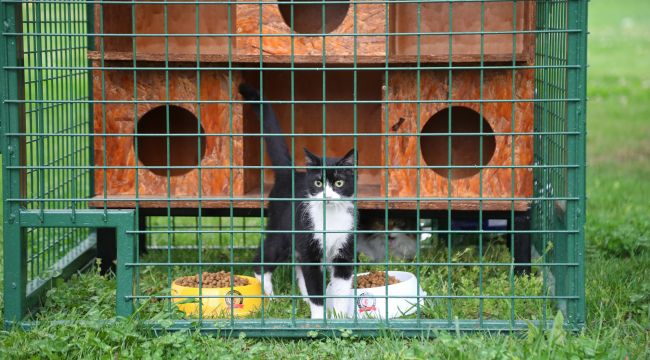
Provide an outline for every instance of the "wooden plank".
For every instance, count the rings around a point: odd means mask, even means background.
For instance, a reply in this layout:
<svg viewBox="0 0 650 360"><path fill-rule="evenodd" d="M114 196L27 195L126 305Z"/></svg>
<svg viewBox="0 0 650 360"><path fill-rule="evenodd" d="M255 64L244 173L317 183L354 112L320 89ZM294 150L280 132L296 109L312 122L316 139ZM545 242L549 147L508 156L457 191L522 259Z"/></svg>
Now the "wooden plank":
<svg viewBox="0 0 650 360"><path fill-rule="evenodd" d="M112 34L107 37L95 36L96 49L103 48L106 53L105 60L132 60L134 36L138 61L196 61L196 53L201 54L199 60L203 62L227 62L229 47L234 61L258 63L262 54L265 63L289 63L293 54L296 63L323 63L323 53L327 54L327 63L351 64L354 60L352 54L356 51L359 63L384 63L388 52L390 63L413 63L417 61L418 43L421 63L449 63L449 32L504 32L500 34L452 34L452 62L511 62L514 54L516 61L533 62L535 34L525 33L512 34L507 32L535 30L535 1L519 1L515 3L509 0L482 3L465 2L452 4L453 24L449 25L449 3L403 3L390 5L360 2L356 6L356 17L350 4L325 4L327 37L317 35L322 29L321 19L323 6L319 4L296 4L293 11L294 31L288 26L291 20L291 6L287 4L276 4L274 0L264 0L262 4L244 3L230 7L217 1L199 4L168 4L167 32L170 36L150 36L165 33L164 5L141 1L134 5L108 2L95 5L95 33ZM391 33L441 33L437 35L389 35L389 45L386 49L386 29ZM198 6L198 34L203 35L197 40L196 11ZM233 28L228 29L228 10ZM386 27L386 11L389 11L389 23ZM234 33L234 37L210 35L225 35ZM486 18L481 19L481 6ZM90 59L99 59L94 53ZM135 29L131 22L135 17Z"/></svg>
<svg viewBox="0 0 650 360"><path fill-rule="evenodd" d="M236 94L239 74L235 71L233 85L228 82L228 73L223 71L201 71L201 89L197 89L197 75L195 71L170 71L168 85L164 71L142 71L134 79L132 71L102 71L95 69L93 73L94 97L98 102L94 104L94 130L96 134L111 134L105 137L99 136L94 137L95 181L95 194L136 194L136 163L141 166L165 166L167 162L167 140L163 137L139 137L139 149L136 157L134 135L137 128L141 131L149 129L151 134L166 132L166 105L159 102L167 100L182 101L171 107L181 109L181 116L170 116L170 130L179 129L182 134L198 133L198 117L204 133L211 134L242 133L241 106L230 107L226 104L212 103L196 104L197 99L228 100L230 94ZM169 182L166 175L157 174L149 169L139 168L137 172L138 193L143 196L152 195L165 195L169 191L172 196L191 196L200 193L228 195L231 171L227 169L203 169L199 180L199 170L173 172ZM229 153L232 149L233 166L242 166L242 136L233 136L232 147L227 136L202 136L203 154L201 162L203 166L227 166L229 162ZM198 137L169 136L171 165L194 166L198 163L197 153ZM243 193L242 169L233 169L232 174L235 194ZM163 107L157 118L152 119L153 126L138 127L139 121ZM136 105L127 102L134 100L134 85L137 91L137 100L142 101ZM103 170L104 157L108 166L127 167ZM126 102L101 104L101 100Z"/></svg>
<svg viewBox="0 0 650 360"><path fill-rule="evenodd" d="M487 58L494 56L520 57L533 61L535 37L522 31L535 30L535 1L521 1L503 0L486 2L457 2L452 4L444 2L418 3L401 3L391 4L391 33L438 33L438 35L397 35L390 38L390 54L421 54L445 56L451 51L454 56L468 56L479 57L481 53ZM512 33L518 30L522 33ZM489 34L494 31L498 34Z"/></svg>
<svg viewBox="0 0 650 360"><path fill-rule="evenodd" d="M424 71L420 72L419 95L416 72L398 71L392 73L389 79L389 101L448 100L450 90L454 100L464 99L507 100L500 102L480 102L476 101L456 102L452 106L475 113L477 117L465 118L459 112L452 119L452 133L458 129L456 123L469 120L475 128L460 127L462 133L479 133L480 112L484 119L484 152L483 165L503 166L507 168L484 168L482 180L477 170L471 176L465 171L457 171L451 182L451 188L445 172L438 169L389 169L388 190L389 196L400 197L416 196L419 176L420 195L424 196L485 197L492 198L512 196L517 197L530 197L532 193L532 168L519 167L514 170L506 167L531 165L533 161L533 139L531 135L510 136L506 135L490 135L490 133L510 133L513 125L516 132L533 132L533 103L519 100L534 99L534 70L517 70L515 77L515 94L512 90L513 74L511 70L488 70L482 71L461 70L453 72L453 83L449 84L448 71ZM450 105L445 103L426 103L400 102L389 106L388 121L389 126L402 122L397 129L389 128L388 166L415 166L419 165L448 166L446 151L450 137L452 145L452 165L480 166L479 157L478 136L421 136L419 145L417 136L390 136L390 134L427 132L435 122L442 122L442 133L449 132L447 115L440 119L436 115L446 110ZM487 152L485 146L493 141L494 149ZM442 143L442 147L429 146L434 142ZM382 181L382 194L386 190ZM432 159L440 161L427 164ZM481 76L483 88L481 93Z"/></svg>
<svg viewBox="0 0 650 360"><path fill-rule="evenodd" d="M154 63L168 61L178 63L185 63L189 66L196 66L196 54L183 54L145 53L137 52L135 61L142 62L150 62ZM204 64L228 64L230 59L234 63L245 63L260 64L260 55L232 54L200 54L199 61ZM103 57L104 61L133 61L133 53L128 51L105 51ZM354 55L333 54L328 53L326 60L329 65L349 65L354 64ZM450 57L446 54L428 55L423 53L419 58L421 64L430 64L447 65ZM415 63L419 60L417 55L389 55L388 60L389 66ZM452 61L456 64L476 64L481 62L480 54L454 54ZM501 63L510 65L512 61L512 54L485 54L482 60L486 63ZM358 54L356 63L363 64L386 64L387 60L385 56ZM291 64L291 55L279 55L263 54L263 60L264 64ZM322 64L323 60L322 55L294 55L294 62L301 64ZM519 53L516 58L517 63L526 63L532 60L526 53ZM89 60L101 60L102 56L99 51L88 51Z"/></svg>
<svg viewBox="0 0 650 360"><path fill-rule="evenodd" d="M237 54L258 56L258 61L260 53L267 55L307 55L320 56L324 53L335 55L346 55L354 53L355 45L358 54L373 55L386 55L385 33L386 25L386 12L389 8L384 4L360 1L356 5L356 17L353 11L355 7L350 4L312 4L294 5L293 16L294 33L291 29L291 4L276 4L278 0L262 0L262 4L241 3L236 6L237 17L236 28L238 34L252 34L257 36L236 37ZM322 11L325 7L326 31L330 36L309 35L305 36L300 34L316 34L322 32ZM371 34L361 36L356 34Z"/></svg>
<svg viewBox="0 0 650 360"><path fill-rule="evenodd" d="M228 16L229 6L218 0L213 2L205 1L198 5L191 0L178 0L173 4L151 3L147 0L138 0L135 4L115 3L108 0L100 4L95 4L95 30L97 34L110 34L114 36L103 37L99 36L95 37L96 46L98 50L102 41L104 51L133 52L133 38L138 53L164 53L166 49L171 54L193 54L197 52L197 44L199 53L204 54L222 54L227 52L229 38L225 36L208 36L212 34L228 34L234 31L228 28ZM168 36L153 36L150 34L165 34L165 29ZM201 36L197 43L197 37L192 35L197 33ZM187 1L187 4L177 3ZM135 27L131 24L135 20ZM236 21L233 17L232 24ZM234 17L237 12L233 11Z"/></svg>
<svg viewBox="0 0 650 360"><path fill-rule="evenodd" d="M485 211L509 211L514 207L514 211L527 211L530 207L530 201L498 201L494 200L484 201L465 200L451 201L451 205L447 200L419 201L419 209L424 210L447 210L450 206L452 210L467 211L477 211L481 209ZM364 209L415 210L417 206L417 202L413 200L395 200L388 198L387 201L357 201L357 208ZM148 200L146 196L137 201L140 208L184 208L195 209L199 207L199 202L195 200L177 200L173 198L162 200ZM105 201L102 196L95 196L89 203L90 208L101 208L105 206L109 208L135 208L136 203L131 196L126 199L114 196L110 197ZM227 209L232 205L230 200L202 200L200 204L201 208ZM234 209L243 209L261 208L261 200L239 200L231 202ZM252 198L259 198L259 194L245 194ZM264 201L264 207L268 207L268 201Z"/></svg>

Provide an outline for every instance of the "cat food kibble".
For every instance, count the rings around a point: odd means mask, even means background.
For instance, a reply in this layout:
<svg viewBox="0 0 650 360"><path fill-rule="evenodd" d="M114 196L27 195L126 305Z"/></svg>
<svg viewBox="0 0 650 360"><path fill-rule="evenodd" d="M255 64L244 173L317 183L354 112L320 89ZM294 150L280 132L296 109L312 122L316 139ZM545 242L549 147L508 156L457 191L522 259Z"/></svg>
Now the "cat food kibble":
<svg viewBox="0 0 650 360"><path fill-rule="evenodd" d="M230 287L231 274L228 272L220 271L215 273L205 272L202 273L202 286L205 288L219 288ZM198 274L193 276L188 276L177 279L175 283L182 286L191 287L199 287L199 278ZM243 286L248 285L248 280L238 276L234 276L234 286Z"/></svg>
<svg viewBox="0 0 650 360"><path fill-rule="evenodd" d="M386 285L386 276L385 272L379 271L373 271L365 275L357 276L357 288L361 289L365 288L380 287ZM388 280L389 285L395 284L400 282L394 277L389 275Z"/></svg>

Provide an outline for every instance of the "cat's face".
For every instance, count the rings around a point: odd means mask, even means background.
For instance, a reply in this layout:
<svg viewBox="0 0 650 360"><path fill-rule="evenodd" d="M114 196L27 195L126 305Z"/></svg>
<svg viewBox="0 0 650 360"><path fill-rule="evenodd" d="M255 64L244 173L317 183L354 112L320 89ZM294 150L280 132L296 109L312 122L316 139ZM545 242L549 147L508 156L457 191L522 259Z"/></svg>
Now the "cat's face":
<svg viewBox="0 0 650 360"><path fill-rule="evenodd" d="M320 158L304 148L306 154L307 178L308 197L332 200L348 198L352 197L354 194L355 170L352 168L355 164L355 154L354 149L350 150L346 155L341 158ZM324 164L327 168L323 171ZM332 203L337 202L341 201L333 201Z"/></svg>
<svg viewBox="0 0 650 360"><path fill-rule="evenodd" d="M379 232L379 234L385 234L385 231L388 230L388 236L389 242L398 241L406 238L410 239L412 236L412 234L408 234L395 232L389 232L391 231L416 230L415 221L409 219L403 218L389 218L385 225L383 219L375 219L370 227L371 229Z"/></svg>

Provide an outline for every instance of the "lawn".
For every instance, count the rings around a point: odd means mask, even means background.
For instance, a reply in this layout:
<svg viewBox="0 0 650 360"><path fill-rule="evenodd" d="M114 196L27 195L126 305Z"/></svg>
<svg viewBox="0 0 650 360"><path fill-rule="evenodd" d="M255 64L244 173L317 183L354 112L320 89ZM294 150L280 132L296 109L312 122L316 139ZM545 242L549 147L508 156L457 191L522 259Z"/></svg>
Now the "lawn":
<svg viewBox="0 0 650 360"><path fill-rule="evenodd" d="M226 339L181 332L155 335L142 328L137 322L125 321L118 324L106 325L100 323L65 325L47 322L28 332L14 330L0 333L0 358L33 358L37 357L66 358L158 358L162 356L185 358L370 358L569 358L650 358L650 200L650 140L650 73L650 2L643 0L593 0L590 4L588 142L587 286L587 324L580 334L567 333L558 327L542 333L534 327L520 336L439 333L434 339L404 339L390 333L375 339L358 339L343 331L339 338L312 340L261 340L242 337ZM98 319L110 317L114 312L114 283L91 271L53 289L48 295L46 310L34 316L42 320L53 320L65 318Z"/></svg>

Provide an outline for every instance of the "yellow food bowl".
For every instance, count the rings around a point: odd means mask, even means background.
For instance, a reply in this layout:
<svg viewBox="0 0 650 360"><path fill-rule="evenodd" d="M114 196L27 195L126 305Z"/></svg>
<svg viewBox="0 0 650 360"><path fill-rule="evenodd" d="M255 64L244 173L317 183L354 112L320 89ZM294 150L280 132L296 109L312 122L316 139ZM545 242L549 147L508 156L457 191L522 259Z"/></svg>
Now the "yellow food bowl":
<svg viewBox="0 0 650 360"><path fill-rule="evenodd" d="M232 308L233 315L238 317L248 315L257 311L261 305L261 300L262 291L260 283L256 278L247 276L235 275L236 276L248 280L248 285L240 286L236 286L232 289L232 293L230 287L220 288L202 288L202 315L209 318L220 317L230 317ZM177 284L178 278L172 283L171 292L172 297L181 296L172 300L180 310L184 312L189 316L199 316L199 288L183 286Z"/></svg>

